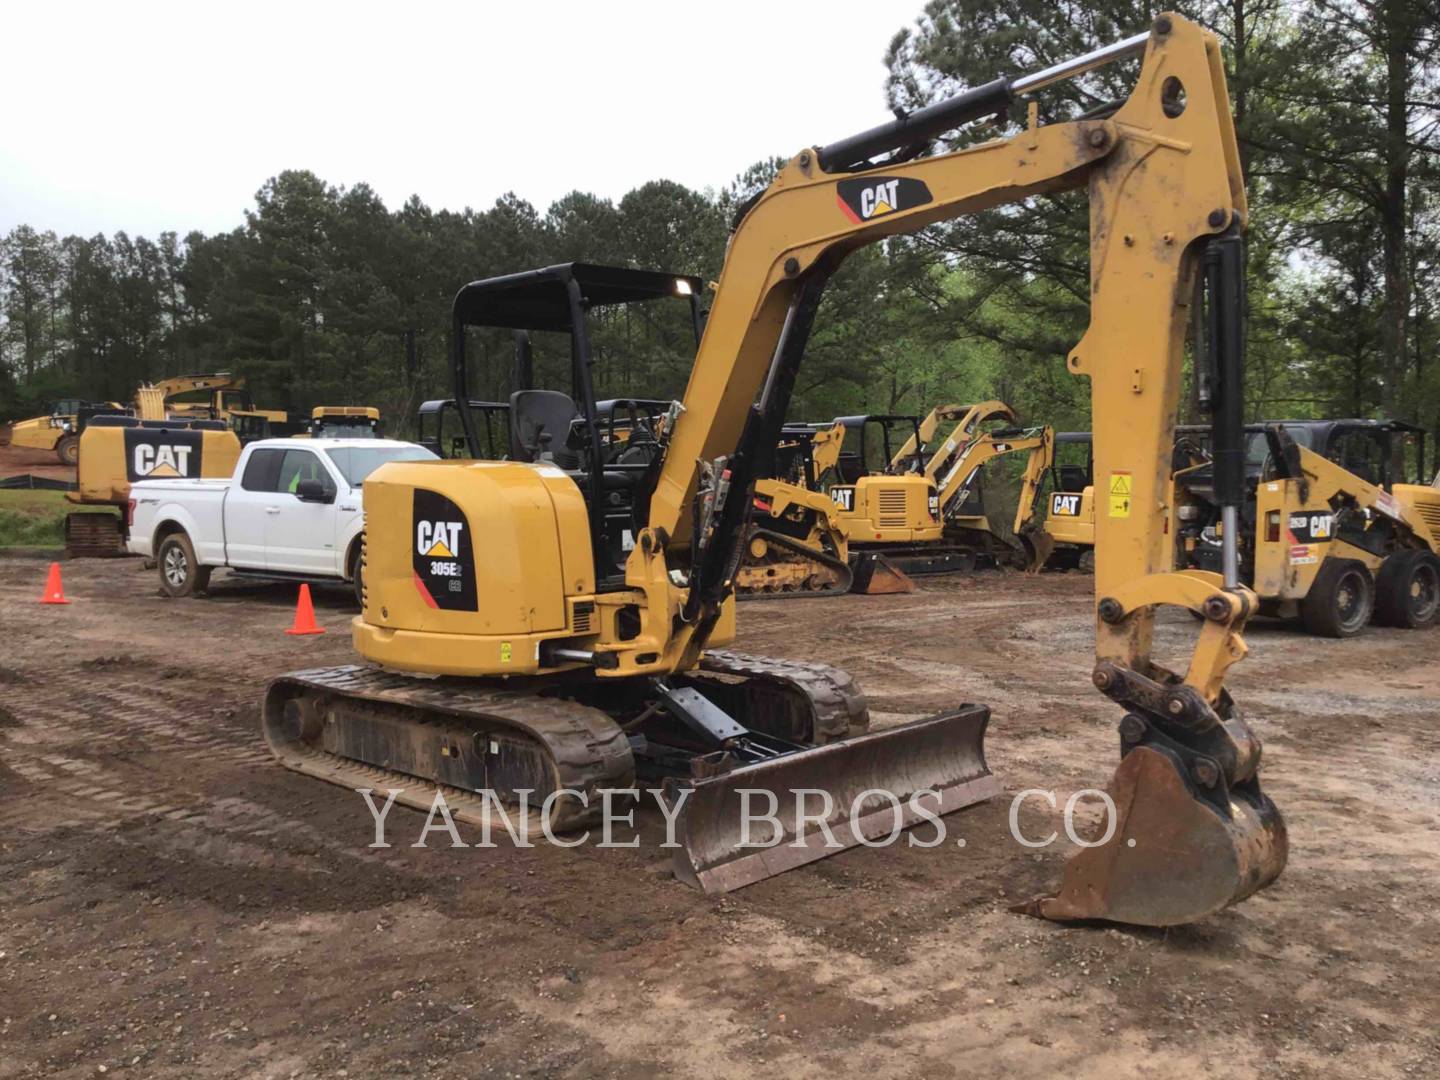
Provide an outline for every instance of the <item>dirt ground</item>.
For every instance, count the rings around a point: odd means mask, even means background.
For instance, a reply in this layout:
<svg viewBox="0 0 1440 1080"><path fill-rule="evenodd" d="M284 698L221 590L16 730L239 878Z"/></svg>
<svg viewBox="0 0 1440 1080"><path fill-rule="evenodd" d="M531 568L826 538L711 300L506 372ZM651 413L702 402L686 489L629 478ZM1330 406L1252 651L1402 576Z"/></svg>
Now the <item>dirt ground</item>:
<svg viewBox="0 0 1440 1080"><path fill-rule="evenodd" d="M287 637L294 590L218 579L211 598L168 602L134 560L65 563L68 608L38 606L44 562L0 558L0 1020L0 1077L113 1073L153 1076L927 1076L1433 1076L1440 1072L1440 929L1434 909L1440 876L1440 632L1378 630L1350 642L1317 641L1276 623L1251 628L1252 654L1229 683L1266 741L1266 785L1290 824L1291 864L1274 888L1203 923L1167 932L1050 924L1009 913L1007 906L1057 883L1068 842L1032 854L1012 841L1006 822L1012 793L1039 785L1067 793L1105 781L1117 760L1116 711L1090 687L1089 577L985 574L931 582L910 596L746 604L738 648L829 661L858 675L881 725L973 700L993 707L988 753L1006 796L946 819L967 846L854 850L721 898L707 898L674 882L658 849L450 848L442 835L414 849L424 816L396 807L387 850L368 849L374 825L359 796L273 766L257 737L257 702L269 674L350 659L345 591L318 594L324 637ZM1192 629L1183 614L1161 629L1170 650ZM1020 820L1032 836L1060 823L1030 809Z"/></svg>
<svg viewBox="0 0 1440 1080"><path fill-rule="evenodd" d="M26 447L0 446L0 480L16 475L30 474L46 478L74 482L76 478L75 467L61 464L52 451L44 451Z"/></svg>

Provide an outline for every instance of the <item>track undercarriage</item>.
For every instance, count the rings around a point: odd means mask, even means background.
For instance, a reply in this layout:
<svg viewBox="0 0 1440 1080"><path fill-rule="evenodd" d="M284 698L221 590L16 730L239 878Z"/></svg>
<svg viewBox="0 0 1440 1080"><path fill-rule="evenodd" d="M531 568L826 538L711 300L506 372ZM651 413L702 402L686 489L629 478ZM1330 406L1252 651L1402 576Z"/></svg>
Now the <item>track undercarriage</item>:
<svg viewBox="0 0 1440 1080"><path fill-rule="evenodd" d="M354 665L282 675L268 686L261 723L270 749L288 768L350 788L393 790L400 804L427 811L440 791L455 820L483 825L496 804L525 811L557 833L584 829L600 820L606 790L662 789L677 826L676 876L708 892L725 892L860 843L860 837L918 821L914 799L927 792L925 809L938 815L993 797L1000 788L984 762L983 741L989 710L974 705L870 734L867 701L848 675L826 665L785 661L712 650L696 671L663 679L604 680L587 677L535 683L416 678ZM742 812L755 798L775 812L768 827L751 836Z"/></svg>

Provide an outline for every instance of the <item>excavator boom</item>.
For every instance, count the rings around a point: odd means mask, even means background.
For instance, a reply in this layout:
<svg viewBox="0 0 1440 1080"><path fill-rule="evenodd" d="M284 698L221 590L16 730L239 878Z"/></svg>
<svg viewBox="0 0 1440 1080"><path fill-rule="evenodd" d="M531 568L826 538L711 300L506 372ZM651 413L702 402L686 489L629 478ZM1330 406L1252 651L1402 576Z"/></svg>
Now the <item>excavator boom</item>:
<svg viewBox="0 0 1440 1080"><path fill-rule="evenodd" d="M733 539L749 513L744 500L725 501L717 484L702 490L702 462L732 490L748 491L764 448L774 446L826 280L851 250L896 234L1047 192L1087 189L1091 210L1091 324L1065 366L1091 383L1096 478L1110 498L1096 523L1097 687L1122 706L1122 763L1111 788L1120 819L1112 841L1072 860L1059 896L1037 901L1032 910L1044 916L1168 924L1200 918L1265 886L1281 872L1288 851L1283 821L1259 785L1260 744L1223 688L1225 670L1246 654L1241 632L1256 603L1230 564L1223 575L1173 572L1167 530L1171 446L1181 380L1183 343L1195 276L1203 275L1210 302L1209 364L1216 387L1216 454L1241 455L1241 233L1248 213L1219 45L1212 35L1177 15L1164 14L1147 33L1033 76L998 81L868 133L796 155L736 227L679 417L651 496L649 524L629 562L627 581L650 597L657 616L681 616L681 630L656 641L659 665L683 669L696 664L730 591ZM1111 60L1144 51L1135 91L1108 116L1040 126L938 157L871 161L1008 105L1015 97ZM1151 647L1155 612L1166 604L1189 607L1206 618L1187 672L1169 672L1154 662ZM689 565L688 587L682 596L657 595L671 565ZM1223 497L1232 522L1241 497L1238 482Z"/></svg>

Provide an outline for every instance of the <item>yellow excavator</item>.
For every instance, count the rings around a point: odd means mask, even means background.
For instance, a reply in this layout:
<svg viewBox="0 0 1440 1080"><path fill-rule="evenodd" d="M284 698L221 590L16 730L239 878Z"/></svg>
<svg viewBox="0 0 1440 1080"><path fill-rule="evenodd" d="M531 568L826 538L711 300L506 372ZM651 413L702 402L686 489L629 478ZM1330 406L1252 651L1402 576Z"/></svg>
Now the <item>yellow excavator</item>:
<svg viewBox="0 0 1440 1080"><path fill-rule="evenodd" d="M979 556L1036 572L1044 563L1052 546L1037 517L1039 489L1052 460L1053 436L1049 428L993 427L981 430L986 422L1016 420L1013 411L1001 402L986 402L977 406L938 406L922 421L904 417L915 430L892 456L885 472L860 476L843 473L840 451L846 433L876 418L845 418L830 425L786 425L776 455L777 476L756 479L746 551L734 583L740 598L817 597L843 593L890 594L915 591L906 569L921 573L970 568ZM1014 542L1002 538L992 529L976 482L989 461L1020 452L1027 455L1013 528ZM936 441L941 422L954 423L946 436ZM916 520L912 522L905 511L913 503Z"/></svg>
<svg viewBox="0 0 1440 1080"><path fill-rule="evenodd" d="M974 405L945 405L932 410L919 427L922 435L928 430L932 441L940 422L954 423L945 438L925 443L933 446L922 472L935 482L946 542L958 545L998 562L1007 561L1032 572L1042 568L1054 545L1039 519L1039 494L1054 458L1054 432L1047 426L1019 428L1016 413L1005 403L993 400ZM998 457L1026 454L1012 531L1013 542L998 536L991 525L977 484L988 463Z"/></svg>
<svg viewBox="0 0 1440 1080"><path fill-rule="evenodd" d="M1058 570L1075 570L1081 567L1085 554L1093 549L1095 536L1092 437L1091 432L1059 432L1055 437L1054 460L1049 472L1044 529L1054 547L1045 566Z"/></svg>
<svg viewBox="0 0 1440 1080"><path fill-rule="evenodd" d="M1288 855L1284 821L1260 785L1261 743L1224 688L1225 672L1247 652L1240 632L1256 605L1230 550L1220 573L1172 570L1168 532L1171 449L1196 274L1213 316L1201 360L1211 373L1217 507L1232 524L1242 493L1243 232L1247 207L1218 41L1180 15L1162 14L1147 32L1033 74L997 80L850 138L799 152L738 218L684 396L667 411L649 463L605 465L592 382L590 313L607 305L694 298L696 279L572 263L470 283L455 296L451 348L456 401L471 444L478 447L464 381L467 326L533 329L569 338L573 392L528 390L510 399L516 445L509 461L434 461L383 465L365 483L367 529L364 612L352 623L355 647L370 665L323 668L280 676L267 687L261 722L270 747L285 766L352 788L392 787L403 804L429 808L439 786L461 817L527 806L554 830L582 829L602 816L601 790L663 782L676 830L676 874L710 892L736 888L915 822L998 794L982 752L990 710L974 704L871 732L864 696L848 675L820 663L756 658L723 650L735 634L734 586L756 477L767 475L825 283L850 251L887 237L1045 193L1087 191L1091 210L1091 323L1065 367L1091 383L1097 477L1129 492L1096 519L1096 687L1120 706L1120 763L1109 785L1116 813L1108 838L1071 858L1059 891L1025 907L1041 917L1170 926L1203 918L1271 884ZM1033 102L1023 131L957 151L921 156L930 140L1081 72L1143 52L1136 88L1124 101L1074 120L1040 125ZM1158 666L1150 649L1156 609L1169 604L1202 615L1186 671ZM777 797L770 826L747 833L754 790ZM559 443L580 411L579 458L557 463ZM818 810L805 793L831 796Z"/></svg>
<svg viewBox="0 0 1440 1080"><path fill-rule="evenodd" d="M67 501L84 508L66 514L65 547L69 557L116 557L124 555L128 521L130 484L139 479L165 477L229 478L240 453L240 442L226 424L238 409L249 408L242 378L224 372L177 376L138 386L130 410L81 409L75 422L77 479L75 490L66 493ZM206 391L205 401L177 402L177 396Z"/></svg>

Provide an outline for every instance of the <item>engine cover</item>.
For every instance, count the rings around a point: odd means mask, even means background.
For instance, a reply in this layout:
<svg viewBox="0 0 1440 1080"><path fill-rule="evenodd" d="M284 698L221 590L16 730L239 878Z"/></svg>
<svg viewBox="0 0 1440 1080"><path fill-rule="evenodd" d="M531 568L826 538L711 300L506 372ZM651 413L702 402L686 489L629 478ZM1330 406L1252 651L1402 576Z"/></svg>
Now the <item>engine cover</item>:
<svg viewBox="0 0 1440 1080"><path fill-rule="evenodd" d="M569 633L567 597L594 594L595 578L586 505L578 486L555 466L504 462L424 461L387 463L367 478L363 491L366 525L363 613L354 622L355 647L370 660L406 670L458 674L520 674L535 671L537 641Z"/></svg>

